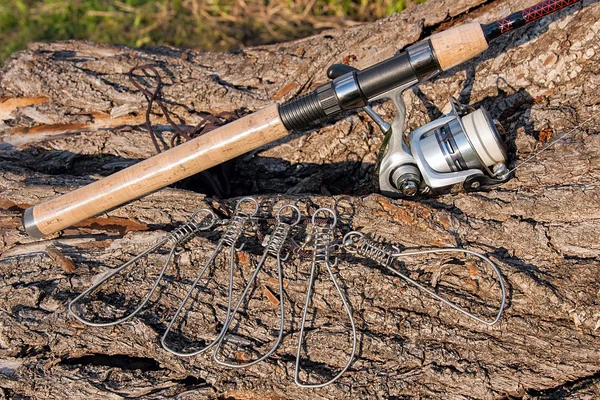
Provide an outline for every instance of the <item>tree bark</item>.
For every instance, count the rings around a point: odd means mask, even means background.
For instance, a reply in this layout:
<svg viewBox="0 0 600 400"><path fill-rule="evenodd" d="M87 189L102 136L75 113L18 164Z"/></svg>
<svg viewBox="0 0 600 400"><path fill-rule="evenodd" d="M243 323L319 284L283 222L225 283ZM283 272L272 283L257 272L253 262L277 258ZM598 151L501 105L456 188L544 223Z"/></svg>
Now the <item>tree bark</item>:
<svg viewBox="0 0 600 400"><path fill-rule="evenodd" d="M442 397L447 398L594 398L600 396L600 297L599 240L600 116L600 2L586 1L499 39L481 56L405 93L408 130L437 117L451 95L473 106L484 106L505 126L512 160L523 160L546 143L549 133L554 139L590 118L586 124L521 168L511 182L489 192L447 195L416 202L387 199L375 193L371 178L382 135L363 112L350 112L323 125L316 125L233 161L228 179L230 200L220 201L193 190L194 181L183 188L167 188L38 242L25 236L19 218L25 208L64 193L156 153L143 125L146 100L126 78L128 69L141 64L157 64L166 84L161 93L178 124L194 126L204 113L216 114L245 108L252 111L303 93L326 80L327 66L348 59L358 69L375 63L440 29L468 21L489 22L536 1L430 1L375 23L331 31L302 40L223 54L160 47L138 49L76 41L33 45L14 55L0 72L0 211L0 277L0 396L7 398L260 398L269 399ZM175 357L161 349L159 341L174 310L219 239L215 232L192 240L144 312L130 322L113 328L87 328L69 316L65 305L103 273L125 261L187 219L197 208L212 207L222 214L241 195L251 195L262 201L261 215L269 215L283 203L295 202L305 214L319 206L333 206L336 201L352 203L340 220L340 232L356 229L405 247L460 246L487 254L500 266L510 298L499 323L489 328L466 318L358 257L341 256L337 275L352 306L360 336L356 361L338 383L316 390L299 389L293 382L294 358L310 263L306 258L284 263L286 332L282 345L269 360L244 370L217 367L208 354L190 358ZM323 365L342 367L351 347L339 298L322 271L313 305L319 310L311 322L309 341L312 364L303 365L313 380L324 379ZM227 266L221 259L213 270L213 289L198 298L189 317L201 322L187 327L192 334L210 336L212 323L223 320ZM461 280L493 305L499 303L483 270L440 269L440 260L406 262L414 276ZM277 309L260 287L248 311L248 330L263 334L266 326L277 328ZM239 256L234 290L238 294L263 248L251 239ZM166 255L162 253L150 259L140 277L146 288ZM126 297L140 295L138 286L124 281L109 288ZM165 144L173 134L157 108L154 116ZM374 109L390 122L395 112L391 103L377 103ZM272 263L259 280L266 288L274 270ZM492 307L479 303L474 310L488 313Z"/></svg>

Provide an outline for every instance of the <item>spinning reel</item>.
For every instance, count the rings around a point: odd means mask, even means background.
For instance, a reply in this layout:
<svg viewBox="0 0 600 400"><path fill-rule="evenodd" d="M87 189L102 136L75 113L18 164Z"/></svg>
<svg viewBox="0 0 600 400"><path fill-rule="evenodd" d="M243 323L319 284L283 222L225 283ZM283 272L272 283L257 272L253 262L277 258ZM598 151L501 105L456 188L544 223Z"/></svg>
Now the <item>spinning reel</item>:
<svg viewBox="0 0 600 400"><path fill-rule="evenodd" d="M397 116L391 128L386 134L378 159L376 174L381 193L390 197L411 197L427 194L437 194L461 190L474 191L499 185L509 180L511 175L506 166L507 158L506 147L501 134L503 130L499 122L492 120L485 108L474 109L460 104L457 100L451 97L449 105L452 111L411 132L406 143L403 133L404 117L404 105L399 95L394 102L398 109L401 122Z"/></svg>
<svg viewBox="0 0 600 400"><path fill-rule="evenodd" d="M381 193L391 198L414 197L430 194L438 194L463 190L468 191L481 190L502 184L511 178L511 174L507 167L507 152L503 137L504 130L498 121L492 120L485 108L476 109L460 104L456 99L451 98L448 106L449 112L413 131L407 136L403 135L406 111L401 94L407 87L400 87L377 98L390 98L398 110L392 125L386 122L368 106L362 108L372 118L385 135L378 157L375 175ZM328 73L329 78L335 78L355 69L346 65L336 64L329 68Z"/></svg>

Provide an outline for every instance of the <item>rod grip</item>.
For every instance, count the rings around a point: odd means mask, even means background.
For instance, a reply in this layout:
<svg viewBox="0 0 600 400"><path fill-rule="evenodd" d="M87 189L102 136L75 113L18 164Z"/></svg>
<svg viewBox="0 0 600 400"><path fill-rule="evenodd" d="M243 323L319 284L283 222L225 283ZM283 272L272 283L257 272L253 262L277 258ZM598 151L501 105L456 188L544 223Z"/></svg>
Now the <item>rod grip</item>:
<svg viewBox="0 0 600 400"><path fill-rule="evenodd" d="M288 132L280 118L277 104L271 106L235 121L102 179L59 197L29 208L23 213L23 222L26 232L32 237L41 238L70 226L85 219L111 209L238 156L285 136Z"/></svg>
<svg viewBox="0 0 600 400"><path fill-rule="evenodd" d="M484 35L483 29L479 23L467 23L430 36L431 44L440 66L445 71L453 67L471 59L483 52L488 48L488 44Z"/></svg>

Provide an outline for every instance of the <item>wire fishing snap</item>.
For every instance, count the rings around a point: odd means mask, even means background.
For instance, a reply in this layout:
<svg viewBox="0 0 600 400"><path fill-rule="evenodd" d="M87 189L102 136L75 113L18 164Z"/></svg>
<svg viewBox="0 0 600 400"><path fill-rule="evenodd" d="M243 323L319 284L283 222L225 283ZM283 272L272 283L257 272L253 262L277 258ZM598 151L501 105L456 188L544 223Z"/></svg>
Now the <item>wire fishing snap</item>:
<svg viewBox="0 0 600 400"><path fill-rule="evenodd" d="M172 258L182 253L176 249L184 243L190 240L200 232L211 229L219 219L211 209L200 209L194 213L186 223L180 226L159 241L142 252L135 257L119 266L74 299L68 305L68 310L71 315L79 321L90 326L103 327L116 325L126 321L132 318L139 313L148 302L160 283ZM165 245L169 244L171 248L164 264L150 291L138 307L128 314L118 319L105 322L96 322L90 321L79 315L75 312L74 308L86 295L90 294L99 288L109 280L119 274L126 268L142 258ZM201 219L196 218L202 213L206 213L210 218L209 224L202 224L206 217Z"/></svg>
<svg viewBox="0 0 600 400"><path fill-rule="evenodd" d="M259 209L259 204L257 200L251 197L245 197L241 199L238 202L234 211L234 213L248 217L254 217L257 213ZM241 208L244 202L251 202L254 207L254 211L253 211L249 214L242 211Z"/></svg>
<svg viewBox="0 0 600 400"><path fill-rule="evenodd" d="M287 208L291 208L292 210L297 216L294 221L292 216L293 223L289 224L291 228L292 227L297 226L301 221L302 215L300 209L296 205L290 204L284 204L278 211L276 215L276 220L279 224L279 222L283 222L281 214L283 210ZM291 251L288 249L284 257L281 258L281 261L287 261L292 253L297 254L295 253L296 247ZM293 239L289 238L290 241L292 241L292 245L296 245Z"/></svg>
<svg viewBox="0 0 600 400"><path fill-rule="evenodd" d="M333 273L332 268L336 266L338 261L336 256L334 258L335 262L331 263L331 246L334 239L334 229L337 223L337 217L335 211L329 208L319 208L313 213L312 220L314 235L313 260L306 295L306 299L302 315L298 343L294 373L294 381L299 387L308 388L318 388L326 386L336 381L346 372L353 360L356 351L357 343L357 334L355 324L350 307ZM324 265L335 288L343 304L344 309L349 319L351 326L353 343L351 353L346 364L334 377L327 381L322 383L309 383L301 382L299 377L301 353L304 341L304 333L308 309L310 303L312 290L315 279L317 265ZM333 221L331 224L319 225L316 220L319 213L332 215Z"/></svg>
<svg viewBox="0 0 600 400"><path fill-rule="evenodd" d="M177 256L181 255L185 250L181 246L195 235L198 231L205 230L209 230L219 223L220 220L213 210L209 209L200 209L193 213L189 220L189 222L181 227L175 230L168 235L168 239L172 245L179 249L175 251L174 255ZM208 216L210 218L207 224L202 224ZM202 218L198 218L203 213L208 214Z"/></svg>
<svg viewBox="0 0 600 400"><path fill-rule="evenodd" d="M318 219L318 213L329 214L333 217L333 221L331 225L327 226L328 225L323 225L329 229L334 229L337 224L337 216L335 211L330 208L324 207L321 208L317 209L313 214L311 220L313 227L319 226L316 221L317 217Z"/></svg>
<svg viewBox="0 0 600 400"><path fill-rule="evenodd" d="M233 274L235 263L235 254L245 246L243 245L236 247L237 243L250 223L252 218L258 210L258 203L254 198L244 197L238 201L233 215L226 223L227 228L207 261L204 265L170 321L160 341L163 348L167 351L178 356L187 357L197 355L205 352L219 342L225 333L226 322L229 320L231 312L233 292ZM209 267L215 260L225 247L229 247L229 278L227 308L224 326L213 341L196 351L186 352L180 351L170 348L167 344L167 338L175 322L200 281ZM243 212L241 208L243 204L249 202L254 205L254 211L250 214Z"/></svg>
<svg viewBox="0 0 600 400"><path fill-rule="evenodd" d="M374 261L380 265L431 296L457 311L477 321L489 326L494 325L501 317L506 301L506 289L500 272L496 264L487 257L477 252L462 248L442 248L414 251L403 251L395 246L387 247L376 243L367 238L362 232L353 231L346 234L343 239L346 251L352 254L358 254ZM459 253L470 254L486 262L493 270L498 280L501 291L501 304L494 320L487 320L475 315L443 297L392 267L394 261L398 258L414 255L433 254L438 254L441 253Z"/></svg>
<svg viewBox="0 0 600 400"><path fill-rule="evenodd" d="M305 249L307 247L313 242L314 238L314 234L315 232L313 228L311 227L308 231L307 229L306 235L300 246L301 249Z"/></svg>
<svg viewBox="0 0 600 400"><path fill-rule="evenodd" d="M290 204L285 204L280 208L276 214L276 218L277 222L282 222L282 217L281 213L287 208L291 208L297 215L297 216L296 220L289 226L296 226L301 220L301 213L299 209L296 205Z"/></svg>
<svg viewBox="0 0 600 400"><path fill-rule="evenodd" d="M301 213L298 207L292 204L288 204L281 207L276 215L276 224L269 238L262 256L245 288L244 289L239 300L225 324L222 332L213 352L213 358L215 362L221 365L233 368L244 368L258 363L264 360L276 351L282 340L284 331L284 311L283 280L282 261L284 261L289 257L282 258L281 253L291 231L291 228L298 224L301 218ZM225 343L227 337L227 333L239 309L244 302L246 297L258 275L265 265L269 254L277 259L277 269L279 293L280 319L280 326L278 335L276 340L272 347L264 354L254 361L236 364L219 359L219 352ZM284 222L281 213L285 208L290 208L298 217L290 224Z"/></svg>
<svg viewBox="0 0 600 400"><path fill-rule="evenodd" d="M350 246L355 246L366 236L362 233L357 231L352 231L343 236L341 247L347 252L351 254L355 254L359 251L357 248L353 248Z"/></svg>

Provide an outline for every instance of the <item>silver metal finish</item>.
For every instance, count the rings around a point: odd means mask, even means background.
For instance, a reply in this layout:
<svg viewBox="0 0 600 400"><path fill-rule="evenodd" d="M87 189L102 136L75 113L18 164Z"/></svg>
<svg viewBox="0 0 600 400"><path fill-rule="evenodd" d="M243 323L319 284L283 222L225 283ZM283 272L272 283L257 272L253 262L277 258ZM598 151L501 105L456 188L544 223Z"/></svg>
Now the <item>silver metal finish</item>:
<svg viewBox="0 0 600 400"><path fill-rule="evenodd" d="M25 230L28 235L34 238L39 239L43 238L45 236L39 229L36 223L35 224L35 219L33 215L33 211L34 207L29 207L24 211L22 218L23 225Z"/></svg>
<svg viewBox="0 0 600 400"><path fill-rule="evenodd" d="M398 111L390 132L386 135L379 154L376 172L380 192L389 197L401 197L427 193L436 189L442 189L462 184L468 179L478 179L486 185L497 184L510 178L510 174L492 173L490 160L486 165L482 158L503 162L507 158L506 149L494 122L483 108L471 112L451 97L449 113L411 132L408 145L403 134L405 114L405 108L401 97L403 88L399 88L392 98ZM414 184L407 181L409 165L418 170L417 179L409 179L419 184L418 191L414 194ZM469 130L464 126L468 122ZM468 118L465 123L462 118ZM492 154L489 149L495 149ZM475 146L471 139L476 141Z"/></svg>
<svg viewBox="0 0 600 400"><path fill-rule="evenodd" d="M361 255L372 260L436 299L465 315L477 321L489 326L495 324L501 317L506 301L506 292L504 283L498 267L488 258L481 254L473 251L461 248L441 248L428 250L412 251L403 252L394 246L390 249L376 243L366 238L364 234L356 231L352 231L345 235L343 239L342 244L345 250L351 253ZM441 296L392 267L394 261L398 258L412 255L433 254L438 253L461 253L470 254L483 260L492 268L498 280L501 289L502 297L501 304L494 320L486 320L478 316L473 314Z"/></svg>
<svg viewBox="0 0 600 400"><path fill-rule="evenodd" d="M244 368L259 363L271 355L278 347L283 337L284 329L284 307L283 284L282 262L288 257L282 258L281 254L284 246L293 226L297 225L300 221L301 217L301 213L298 207L294 205L288 204L281 207L276 215L277 223L269 239L263 254L251 277L243 291L239 300L232 312L230 317L226 322L223 328L223 333L214 349L213 358L217 364L233 368ZM257 276L263 267L269 255L277 258L277 269L279 292L280 318L280 324L278 336L274 344L264 355L253 361L246 363L236 364L221 360L218 357L219 352L227 340L228 337L226 333L229 329L239 309L243 303ZM281 212L288 208L292 209L296 216L295 222L289 224L282 221Z"/></svg>
<svg viewBox="0 0 600 400"><path fill-rule="evenodd" d="M431 153L437 146L427 141L423 145L422 140L431 139L431 133L443 128L447 125L460 119L455 108L452 113L431 122L413 131L410 136L410 148L425 182L430 188L443 188L463 183L468 177L485 174L479 169L475 168L459 171L455 171L449 172L438 166L441 164L431 161L441 159ZM438 169L443 169L440 173L432 167L431 163L437 166ZM444 158L442 159L449 170L449 167ZM481 161L480 165L484 165Z"/></svg>
<svg viewBox="0 0 600 400"><path fill-rule="evenodd" d="M511 173L508 169L506 164L504 163L499 163L495 165L494 165L492 169L492 171L494 175L497 179L504 180L508 179L510 177Z"/></svg>
<svg viewBox="0 0 600 400"><path fill-rule="evenodd" d="M193 238L198 232L210 229L214 226L218 219L212 210L206 209L200 209L193 214L186 224L181 226L156 243L133 258L112 271L100 280L78 296L69 303L68 308L69 313L75 318L86 325L99 327L116 325L132 318L141 311L148 302L154 292L157 288L171 260L176 253L177 248ZM165 245L169 244L171 249L163 266L151 289L144 299L134 311L118 319L106 322L93 322L88 320L76 313L74 309L81 300L87 295L92 293L113 277L120 273L126 268L142 258ZM204 214L210 218L208 224L203 224L204 218L199 218Z"/></svg>
<svg viewBox="0 0 600 400"><path fill-rule="evenodd" d="M423 81L443 71L442 70L432 49L430 40L423 40L407 48L407 52L409 57L409 61L414 71L420 71L421 73L418 77L419 81Z"/></svg>
<svg viewBox="0 0 600 400"><path fill-rule="evenodd" d="M392 186L405 196L412 197L418 195L421 190L421 173L415 165L406 164L408 165L403 165L394 170L390 179Z"/></svg>
<svg viewBox="0 0 600 400"><path fill-rule="evenodd" d="M236 250L241 250L242 246L236 249L235 245L246 229L259 208L258 202L252 198L246 197L238 201L233 217L227 223L227 229L206 263L201 270L169 323L161 339L161 344L164 349L173 354L180 356L192 356L200 354L208 350L220 341L225 332L225 326L230 317L233 291L233 275L235 263L235 256ZM182 311L191 295L206 271L225 247L229 247L229 275L228 302L224 327L217 336L214 341L196 351L186 352L174 350L167 345L166 340L178 316ZM241 208L243 204L249 202L255 208L250 214L243 212Z"/></svg>
<svg viewBox="0 0 600 400"><path fill-rule="evenodd" d="M452 114L456 119L460 126L460 130L464 133L467 131L463 123L461 116L461 111L464 107L458 101L451 97L449 102L451 106L452 110ZM473 156L477 158L482 169L487 172L488 176L493 176L493 174L476 150L471 141L466 134L464 134L465 138L468 143L471 152ZM495 126L487 114L484 108L481 108L487 122L488 126L496 128ZM496 143L501 143L501 141L498 141L497 135L495 129L492 129ZM504 150L504 159L506 159L506 153ZM465 146L463 151L468 151ZM504 147L503 143L501 147ZM476 111L472 112L475 113Z"/></svg>
<svg viewBox="0 0 600 400"><path fill-rule="evenodd" d="M384 134L384 135L388 133L391 128L391 125L389 124L384 120L369 106L364 106L363 109L371 118L378 126L380 129Z"/></svg>
<svg viewBox="0 0 600 400"><path fill-rule="evenodd" d="M450 172L459 170L453 159L452 155L455 154L449 143L447 146L444 131L444 126L443 126L433 131L428 133L422 137L419 143L425 159L433 170L440 172Z"/></svg>
<svg viewBox="0 0 600 400"><path fill-rule="evenodd" d="M462 128L459 118L456 118L448 123L445 127L436 130L436 134L439 146L444 150L444 154L451 171L457 171L469 168L483 168L485 167L472 148L468 138ZM433 168L440 172L443 171ZM444 135L440 134L444 131Z"/></svg>
<svg viewBox="0 0 600 400"><path fill-rule="evenodd" d="M366 105L361 94L361 92L357 82L356 77L354 72L349 72L333 80L333 88L342 109L346 110L361 107Z"/></svg>
<svg viewBox="0 0 600 400"><path fill-rule="evenodd" d="M417 182L413 180L405 180L400 183L402 184L397 185L400 191L405 195L411 197L409 196L414 196L418 193L419 187Z"/></svg>
<svg viewBox="0 0 600 400"><path fill-rule="evenodd" d="M498 147L503 153L505 159L508 157L506 146L504 141L502 137L505 135L504 128L498 120L492 119L489 113L486 109L482 107L481 109L487 123L491 127L493 127L492 131L494 140L495 140Z"/></svg>
<svg viewBox="0 0 600 400"><path fill-rule="evenodd" d="M329 208L320 208L313 213L312 221L314 236L314 243L313 256L309 281L306 296L306 300L302 315L299 335L294 374L294 381L299 387L308 388L320 388L335 382L348 369L354 358L357 345L357 333L351 309L342 291L339 286L331 268L336 266L338 261L336 257L332 263L332 254L330 254L334 238L334 230L337 223L337 217L334 211ZM331 379L323 383L309 383L301 382L299 376L301 352L303 345L304 332L308 310L315 278L317 265L325 266L332 281L340 297L351 324L353 340L352 350L348 361L338 374ZM333 218L333 222L329 225L323 225L319 226L316 221L317 216L321 213L328 214Z"/></svg>
<svg viewBox="0 0 600 400"><path fill-rule="evenodd" d="M410 149L403 139L404 125L406 114L406 109L402 97L402 92L411 85L406 85L391 92L387 93L396 107L397 112L392 124L391 128L386 135L382 144L376 167L376 173L379 189L381 193L389 197L396 198L404 196L402 192L396 185L398 183L393 178L394 173L401 167L417 165L415 160L411 154Z"/></svg>

